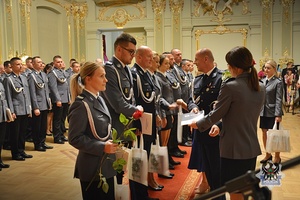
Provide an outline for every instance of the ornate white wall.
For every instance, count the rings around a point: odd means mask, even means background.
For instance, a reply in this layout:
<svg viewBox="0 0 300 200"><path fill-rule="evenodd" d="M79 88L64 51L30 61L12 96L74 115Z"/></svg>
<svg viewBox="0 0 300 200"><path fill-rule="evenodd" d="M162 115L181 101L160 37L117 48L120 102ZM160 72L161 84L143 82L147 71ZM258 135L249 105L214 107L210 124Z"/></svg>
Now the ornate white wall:
<svg viewBox="0 0 300 200"><path fill-rule="evenodd" d="M132 5L112 7L98 7L93 0L79 0L75 1L67 0L2 0L0 4L0 28L5 31L0 32L0 63L17 54L40 55L45 62L51 62L53 55L60 54L66 62L73 57L80 61L93 60L103 55L102 42L102 34L106 35L106 46L108 58L113 55L113 41L123 31L130 33L136 37L138 45L147 45L158 52L169 51L173 48L181 48L184 58L194 59L194 54L197 48L207 47L212 49L219 67L224 69L227 67L224 58L226 52L236 45L245 45L251 50L257 63L268 58L273 58L278 62L283 63L290 59L294 59L295 64L300 64L300 1L288 0L256 0L246 1L238 0L239 4L229 4L231 0L227 1L228 7L224 0L217 1L214 5L211 0L191 0L187 1L181 0L148 0ZM205 7L203 2L207 2L211 6Z"/></svg>

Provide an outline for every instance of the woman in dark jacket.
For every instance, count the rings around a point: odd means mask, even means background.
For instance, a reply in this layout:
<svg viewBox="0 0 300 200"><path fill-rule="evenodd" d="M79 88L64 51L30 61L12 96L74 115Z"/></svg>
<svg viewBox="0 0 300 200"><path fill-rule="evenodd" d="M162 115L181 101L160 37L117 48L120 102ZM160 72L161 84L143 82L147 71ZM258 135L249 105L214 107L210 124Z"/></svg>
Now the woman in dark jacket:
<svg viewBox="0 0 300 200"><path fill-rule="evenodd" d="M111 140L111 119L110 114L103 99L99 96L99 92L105 90L107 81L104 68L99 64L88 62L83 65L83 66L79 74L72 76L71 85L72 96L76 97L69 110L68 118L69 122L69 143L79 151L76 162L74 176L80 179L82 194L84 200L99 199L114 199L114 177L117 172L113 169L112 165L115 160L115 152L118 144L113 144ZM107 193L104 191L102 186L98 187L100 179L99 173L105 179L109 187ZM77 96L83 88L84 85L84 88L81 94Z"/></svg>
<svg viewBox="0 0 300 200"><path fill-rule="evenodd" d="M266 96L264 104L262 107L260 115L260 127L262 130L263 141L264 147L266 147L267 135L267 130L273 128L275 122L281 122L283 113L282 108L283 93L282 82L277 76L277 67L276 69L277 64L274 60L270 60L266 62L264 69L266 76L262 81L266 88ZM269 160L272 160L272 156L270 152L266 152L265 158L259 162L261 163L265 163ZM281 163L280 152L275 152L274 164Z"/></svg>

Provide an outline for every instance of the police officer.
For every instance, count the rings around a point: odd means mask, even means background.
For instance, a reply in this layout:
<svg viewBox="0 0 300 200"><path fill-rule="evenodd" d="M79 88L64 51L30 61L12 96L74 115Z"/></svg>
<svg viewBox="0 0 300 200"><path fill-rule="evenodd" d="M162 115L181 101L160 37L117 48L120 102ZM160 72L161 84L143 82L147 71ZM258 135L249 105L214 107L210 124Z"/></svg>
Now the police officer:
<svg viewBox="0 0 300 200"><path fill-rule="evenodd" d="M189 100L188 105L188 110L194 112L199 112L199 110L203 110L206 114L210 112L212 103L217 100L221 86L222 82L222 76L223 72L221 71L213 65L214 59L212 52L208 49L204 48L197 51L195 55L195 59L194 63L197 67L199 71L204 73L195 78L193 89L193 93ZM219 137L212 137L208 135L210 128L206 131L200 133L198 129L194 131L194 135L192 149L190 160L188 167L191 169L196 169L199 171L204 171L206 175L210 189L213 190L221 186L220 180L220 164L219 141ZM213 127L219 129L215 124ZM200 194L205 191L199 191ZM217 125L221 126L221 122Z"/></svg>
<svg viewBox="0 0 300 200"><path fill-rule="evenodd" d="M12 73L4 79L4 84L8 105L12 113L14 120L12 123L10 135L11 143L11 152L13 160L23 161L27 158L32 158L33 156L25 153L25 134L28 124L28 118L31 114L31 103L28 82L26 77L21 74L22 70L22 61L19 57L15 57L10 60L12 69Z"/></svg>
<svg viewBox="0 0 300 200"><path fill-rule="evenodd" d="M106 77L108 81L106 85L106 90L100 93L102 97L103 97L110 112L112 120L112 126L120 135L123 131L125 126L119 121L119 117L120 113L124 114L127 117L131 117L136 110L143 110L142 106L135 106L134 96L133 91L133 81L131 71L127 65L130 64L135 54L136 48L136 41L134 37L127 33L122 33L116 40L114 43L114 55L111 60L105 63ZM118 182L119 184L122 183L122 174L117 176Z"/></svg>
<svg viewBox="0 0 300 200"><path fill-rule="evenodd" d="M58 55L53 57L53 64L54 66L52 70L48 74L50 94L51 102L52 102L53 118L53 124L52 128L54 140L54 143L63 144L67 139L64 135L65 128L64 124L65 122L64 113L67 113L68 107L70 100L70 96L69 85L67 80L67 76L64 70L63 69L64 65L61 56Z"/></svg>
<svg viewBox="0 0 300 200"><path fill-rule="evenodd" d="M46 145L45 140L46 140L47 120L47 115L51 105L50 99L49 95L48 80L46 73L42 71L43 69L43 64L41 58L38 56L33 57L33 67L32 72L28 76L29 88L31 97L32 109L32 134L34 145L35 150L40 151L46 151L46 149L52 149L53 147Z"/></svg>

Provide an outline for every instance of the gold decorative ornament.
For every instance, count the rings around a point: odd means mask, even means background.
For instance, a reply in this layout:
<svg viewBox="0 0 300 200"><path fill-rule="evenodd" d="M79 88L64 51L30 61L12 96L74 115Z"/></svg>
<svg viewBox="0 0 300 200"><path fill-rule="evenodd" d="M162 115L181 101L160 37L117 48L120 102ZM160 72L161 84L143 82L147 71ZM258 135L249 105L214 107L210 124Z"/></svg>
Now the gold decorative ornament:
<svg viewBox="0 0 300 200"><path fill-rule="evenodd" d="M273 6L275 1L276 0L261 0L261 2L260 2L262 6L263 10L263 15L265 16L265 20L264 21L267 26L269 24L270 12L271 6Z"/></svg>
<svg viewBox="0 0 300 200"><path fill-rule="evenodd" d="M12 4L11 0L5 0L5 4L7 16L7 20L11 22L12 18Z"/></svg>
<svg viewBox="0 0 300 200"><path fill-rule="evenodd" d="M260 68L261 70L262 68L267 61L271 59L272 59L269 54L269 51L266 47L264 53L264 57L263 57L259 60Z"/></svg>
<svg viewBox="0 0 300 200"><path fill-rule="evenodd" d="M284 17L285 23L287 24L289 23L290 13L290 9L291 5L295 3L295 0L281 0L280 3L281 3L283 7Z"/></svg>
<svg viewBox="0 0 300 200"><path fill-rule="evenodd" d="M137 4L146 0L94 0L94 1L97 6L104 7L108 7L121 6L128 5Z"/></svg>
<svg viewBox="0 0 300 200"><path fill-rule="evenodd" d="M180 23L180 14L183 9L184 3L184 1L182 0L169 0L169 5L170 9L173 14L173 22L175 29L176 33L179 29Z"/></svg>
<svg viewBox="0 0 300 200"><path fill-rule="evenodd" d="M153 11L155 15L155 23L156 21L155 26L156 26L158 31L162 30L161 29L162 14L165 10L166 4L166 0L151 0L152 8Z"/></svg>
<svg viewBox="0 0 300 200"><path fill-rule="evenodd" d="M138 9L139 13L139 17L138 15L131 15L123 8L117 8L111 16L105 16L106 12L111 9L113 8L111 7L105 7L99 10L98 19L101 21L105 21L114 22L114 23L117 27L118 28L122 28L126 25L128 21L131 21L135 19L141 19L145 18L146 15L145 14L144 7L140 4L134 4L130 6L132 6Z"/></svg>
<svg viewBox="0 0 300 200"><path fill-rule="evenodd" d="M203 14L204 16L207 12L209 15L213 15L217 17L218 19L218 15L221 13L224 15L232 15L233 13L232 5L233 6L239 6L239 2L243 4L243 9L242 14L245 15L251 12L248 6L248 1L244 0L229 0L225 1L222 7L222 9L218 10L218 5L220 2L220 0L194 0L196 3L194 13L193 11L193 16L198 17L200 16L199 10L201 6L203 10Z"/></svg>
<svg viewBox="0 0 300 200"><path fill-rule="evenodd" d="M285 67L288 62L293 62L294 64L294 60L289 54L287 49L287 47L283 53L283 57L279 59L279 62L278 63L280 68L282 69L283 67L284 65Z"/></svg>
<svg viewBox="0 0 300 200"><path fill-rule="evenodd" d="M195 32L196 44L197 49L199 49L199 45L200 45L199 41L199 37L204 34L218 34L220 35L232 33L241 33L243 37L243 45L246 46L246 42L248 31L248 30L244 28L233 30L230 29L222 25L220 25L218 26L212 30L196 30Z"/></svg>

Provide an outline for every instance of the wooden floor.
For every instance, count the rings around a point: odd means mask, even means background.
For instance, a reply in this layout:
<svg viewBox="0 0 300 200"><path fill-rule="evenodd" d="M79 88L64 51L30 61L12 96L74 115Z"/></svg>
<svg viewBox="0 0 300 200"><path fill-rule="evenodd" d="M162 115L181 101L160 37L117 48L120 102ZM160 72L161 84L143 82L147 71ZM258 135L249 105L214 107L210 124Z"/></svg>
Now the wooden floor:
<svg viewBox="0 0 300 200"><path fill-rule="evenodd" d="M15 161L11 160L10 151L4 150L3 149L2 156L4 162L11 165L9 169L3 169L0 172L0 200L13 200L17 199L28 200L42 199L53 200L77 200L81 199L81 195L79 181L73 178L74 163L76 158L76 150L67 143L62 145L58 144L53 144L53 137L47 137L47 144L54 146L54 149L41 152L33 151L33 143L26 143L26 154L32 154L34 157L25 161ZM272 200L291 200L300 199L300 165L283 172L285 176L282 180L282 186L272 188ZM291 136L292 151L289 153L282 153L282 162L286 161L296 156L300 155L300 114L285 113L283 120L283 125L286 129L290 130ZM261 133L258 129L259 140L261 137ZM258 161L263 158L263 155L258 157ZM259 162L258 163L256 168L260 167ZM176 170L173 171L176 175Z"/></svg>

